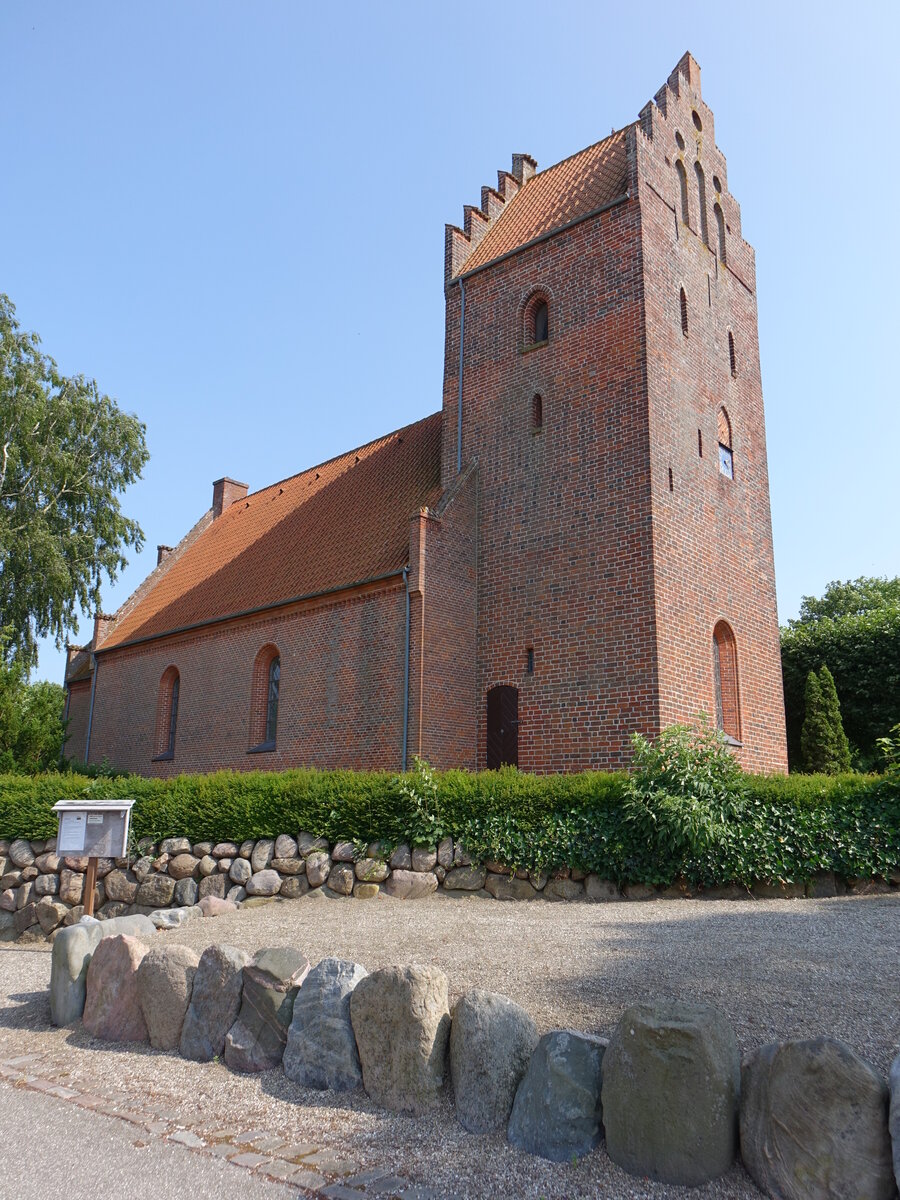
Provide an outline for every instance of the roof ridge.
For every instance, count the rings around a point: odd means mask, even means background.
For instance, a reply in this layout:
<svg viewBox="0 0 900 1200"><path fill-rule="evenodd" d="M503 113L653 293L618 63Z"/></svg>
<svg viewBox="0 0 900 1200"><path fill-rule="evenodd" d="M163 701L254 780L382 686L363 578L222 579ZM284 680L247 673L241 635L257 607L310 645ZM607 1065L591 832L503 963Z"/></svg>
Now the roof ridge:
<svg viewBox="0 0 900 1200"><path fill-rule="evenodd" d="M587 145L554 163L535 173L528 182L532 182L534 179L546 176L551 172L583 154L596 149L602 145L624 134L632 127L639 124L639 121L633 121L620 128L614 130L607 136Z"/></svg>
<svg viewBox="0 0 900 1200"><path fill-rule="evenodd" d="M248 500L255 496L259 496L272 489L299 478L309 473L330 465L352 454L358 453L398 435L403 433L412 428L441 416L441 409L437 411L417 420L371 439L365 443L334 455L327 459L296 472L291 475L275 481L253 492L249 492L244 499ZM239 504L225 510L223 516L234 509L239 511Z"/></svg>

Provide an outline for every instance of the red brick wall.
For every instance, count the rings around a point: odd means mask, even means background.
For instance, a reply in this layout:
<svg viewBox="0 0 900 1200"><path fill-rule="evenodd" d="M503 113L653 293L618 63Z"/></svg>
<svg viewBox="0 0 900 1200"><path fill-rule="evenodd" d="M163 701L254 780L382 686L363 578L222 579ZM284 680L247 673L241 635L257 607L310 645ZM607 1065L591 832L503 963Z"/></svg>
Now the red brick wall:
<svg viewBox="0 0 900 1200"><path fill-rule="evenodd" d="M713 115L699 94L699 70L693 62L658 97L661 107L648 107L642 115L638 145L648 357L650 448L661 723L690 720L700 709L715 717L713 630L719 620L726 621L735 635L743 764L753 771L787 770L764 418L757 331L756 287L753 250L742 238L738 203L727 191L726 161L715 144ZM734 480L723 477L718 465L719 409L724 404L732 426ZM705 171L708 245L703 242L695 164L699 159ZM675 163L682 158L687 174L690 224L683 224ZM714 204L718 200L726 218L726 262L720 261ZM682 334L679 293L684 287L688 305L688 337ZM736 375L732 377L728 333L735 339ZM678 132L686 142L683 151L675 140Z"/></svg>
<svg viewBox="0 0 900 1200"><path fill-rule="evenodd" d="M630 758L628 739L635 728L651 732L658 726L649 488L648 424L644 374L639 209L633 199L477 273L467 280L464 352L463 462L478 458L477 765L485 766L486 695L493 684L519 687L519 766L528 771L565 771L623 766ZM448 288L444 400L443 482L446 488L455 479L460 295L457 284ZM550 336L547 346L523 352L523 313L536 287L549 297ZM542 429L532 431L534 393L542 395ZM528 647L534 649L534 674L526 671Z"/></svg>
<svg viewBox="0 0 900 1200"><path fill-rule="evenodd" d="M90 754L91 762L107 757L113 765L147 775L166 775L219 769L280 769L297 766L400 769L404 667L405 605L402 579L397 582L351 593L338 603L309 602L282 613L210 628L202 632L100 654ZM278 648L282 660L276 751L248 754L254 666L259 650L270 643ZM160 677L171 664L181 676L174 760L152 763Z"/></svg>
<svg viewBox="0 0 900 1200"><path fill-rule="evenodd" d="M411 673L411 726L410 755L417 753L436 767L477 767L476 635L477 513L478 487L477 470L471 465L434 513L414 519L411 539L410 599L416 616L415 645L417 652L410 660L418 669Z"/></svg>
<svg viewBox="0 0 900 1200"><path fill-rule="evenodd" d="M84 760L90 705L91 679L87 679L68 684L68 714L67 737L64 752L66 758L80 763Z"/></svg>

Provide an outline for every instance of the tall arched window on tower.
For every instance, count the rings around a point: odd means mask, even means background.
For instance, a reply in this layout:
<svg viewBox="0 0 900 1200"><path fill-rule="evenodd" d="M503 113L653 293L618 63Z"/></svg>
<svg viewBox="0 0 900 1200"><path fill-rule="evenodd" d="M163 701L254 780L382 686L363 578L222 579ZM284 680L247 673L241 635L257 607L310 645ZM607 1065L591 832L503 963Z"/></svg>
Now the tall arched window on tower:
<svg viewBox="0 0 900 1200"><path fill-rule="evenodd" d="M732 629L726 621L718 621L713 632L713 654L716 718L717 727L733 742L741 743L741 729L736 642Z"/></svg>
<svg viewBox="0 0 900 1200"><path fill-rule="evenodd" d="M720 473L728 479L734 479L734 467L732 443L732 432L730 419L725 408L721 406L717 415L717 425Z"/></svg>
<svg viewBox="0 0 900 1200"><path fill-rule="evenodd" d="M694 165L697 182L699 214L699 229L703 242L709 246L709 234L708 229L706 200L705 179L704 172L698 160Z"/></svg>
<svg viewBox="0 0 900 1200"><path fill-rule="evenodd" d="M680 159L676 161L676 171L678 178L680 198L680 211L681 219L684 224L689 225L689 209L687 175L683 162Z"/></svg>
<svg viewBox="0 0 900 1200"><path fill-rule="evenodd" d="M250 722L250 744L248 752L255 753L276 749L281 669L280 655L276 646L270 644L262 648L257 655L253 673Z"/></svg>
<svg viewBox="0 0 900 1200"><path fill-rule="evenodd" d="M180 677L177 668L170 666L162 675L159 686L156 719L153 761L172 760L174 756L180 686Z"/></svg>
<svg viewBox="0 0 900 1200"><path fill-rule="evenodd" d="M718 253L720 261L724 264L727 260L726 255L726 231L724 214L720 204L716 203L714 207L714 212L716 220L718 235Z"/></svg>

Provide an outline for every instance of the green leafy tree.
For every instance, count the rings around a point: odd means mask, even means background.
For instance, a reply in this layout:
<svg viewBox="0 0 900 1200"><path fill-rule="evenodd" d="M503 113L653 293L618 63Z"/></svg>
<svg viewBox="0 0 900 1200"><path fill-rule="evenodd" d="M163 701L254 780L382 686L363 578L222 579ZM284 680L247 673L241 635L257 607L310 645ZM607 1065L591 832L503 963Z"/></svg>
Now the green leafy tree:
<svg viewBox="0 0 900 1200"><path fill-rule="evenodd" d="M58 684L46 682L27 683L23 666L15 661L6 663L0 655L0 773L7 772L33 774L59 765L64 741L64 689Z"/></svg>
<svg viewBox="0 0 900 1200"><path fill-rule="evenodd" d="M805 713L805 686L810 671L819 672L827 663L839 695L843 726L849 741L855 766L869 769L880 762L877 743L900 719L900 579L862 578L852 581L830 583L821 599L804 597L799 616L782 629L781 642L789 756L793 769L803 766L801 735Z"/></svg>
<svg viewBox="0 0 900 1200"><path fill-rule="evenodd" d="M77 610L98 608L101 575L112 581L125 563L124 550L131 545L140 550L144 537L138 524L122 513L118 495L139 477L147 458L144 427L135 416L127 414L90 379L63 376L53 359L41 352L38 335L21 331L10 299L0 293L0 625L9 631L4 652L28 668L35 663L37 639L51 633L60 646L68 633L77 631Z"/></svg>
<svg viewBox="0 0 900 1200"><path fill-rule="evenodd" d="M834 679L827 665L821 668L819 675L822 697L830 732L830 768L828 773L837 774L848 772L851 768L851 756L849 742L844 730L840 705Z"/></svg>

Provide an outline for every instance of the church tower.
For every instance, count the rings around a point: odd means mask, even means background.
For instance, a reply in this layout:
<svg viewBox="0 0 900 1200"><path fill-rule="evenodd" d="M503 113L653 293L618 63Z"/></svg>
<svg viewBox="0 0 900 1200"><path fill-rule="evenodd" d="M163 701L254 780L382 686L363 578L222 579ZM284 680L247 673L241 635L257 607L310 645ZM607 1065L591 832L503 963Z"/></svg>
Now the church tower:
<svg viewBox="0 0 900 1200"><path fill-rule="evenodd" d="M725 159L715 144L713 114L701 98L699 66L687 53L638 121L543 172L522 153L466 213L463 228L447 228L445 262L446 323L441 472L444 498L471 492L473 542L468 583L474 608L470 647L443 681L445 691L474 699L474 745L465 765L482 767L513 761L527 771L617 769L628 764L632 732L651 733L705 711L722 728L745 767L757 771L787 769L752 248L741 237L739 206L728 190ZM423 676L422 731L430 728L427 676Z"/></svg>

